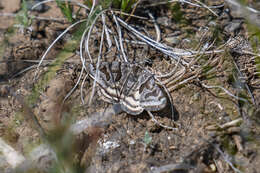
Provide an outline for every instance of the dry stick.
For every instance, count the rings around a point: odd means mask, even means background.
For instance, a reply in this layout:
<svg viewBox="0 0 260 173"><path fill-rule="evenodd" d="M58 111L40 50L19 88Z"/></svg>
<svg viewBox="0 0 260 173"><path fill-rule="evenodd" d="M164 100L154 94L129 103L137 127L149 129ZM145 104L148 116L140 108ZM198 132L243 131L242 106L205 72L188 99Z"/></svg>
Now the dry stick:
<svg viewBox="0 0 260 173"><path fill-rule="evenodd" d="M242 118L238 118L238 119L233 120L224 124L218 126L222 129L227 128L234 126L235 126L239 123L243 122L243 119Z"/></svg>
<svg viewBox="0 0 260 173"><path fill-rule="evenodd" d="M157 121L154 116L150 111L147 111L149 115L152 119L153 122L154 120L155 124L157 124L162 127L166 129L177 130L179 129L177 128L175 128L164 125Z"/></svg>
<svg viewBox="0 0 260 173"><path fill-rule="evenodd" d="M187 67L183 67L183 70L178 72L182 73L179 77L178 73L168 79L163 81L163 82L169 86L175 83L182 78L183 74L184 76L186 71L187 73L187 70L192 69L191 66L192 68L194 64L201 58L203 54L202 53L200 57L199 55L196 59L194 59L190 62L189 62ZM178 83L177 85L171 87L170 90L172 91L179 86L185 83L186 83L190 80L192 79L185 79L187 80L180 82L182 83ZM193 74L195 73L194 71Z"/></svg>
<svg viewBox="0 0 260 173"><path fill-rule="evenodd" d="M172 51L170 47L167 47L164 45L155 41L148 37L142 34L138 31L136 30L132 27L119 18L117 17L116 17L119 22L127 29L129 30L137 37L148 44L149 45L159 50L168 55L177 61L178 61L178 59L180 55L179 55ZM182 64L186 64L188 63L183 60L181 62Z"/></svg>
<svg viewBox="0 0 260 173"><path fill-rule="evenodd" d="M170 91L168 92L172 92L173 91L181 85L183 85L187 83L192 80L197 78L197 76L193 76L189 78L182 81L171 87L170 86L168 90Z"/></svg>
<svg viewBox="0 0 260 173"><path fill-rule="evenodd" d="M186 3L192 5L192 6L201 7L201 6L190 2L185 0L169 0L171 1L168 0L167 1L159 2L147 5L144 7L151 7L160 5L164 5L169 3L174 2Z"/></svg>
<svg viewBox="0 0 260 173"><path fill-rule="evenodd" d="M174 75L173 75L169 78L162 81L162 82L164 85L168 85L168 86L173 84L182 78L182 76L186 74L187 70L186 68L182 68L182 70L180 70Z"/></svg>
<svg viewBox="0 0 260 173"><path fill-rule="evenodd" d="M13 75L11 78L14 78L22 74L23 73L24 73L30 70L38 67L38 65L33 65L31 66L26 68ZM42 64L44 65L43 66L49 65L51 62L46 62Z"/></svg>
<svg viewBox="0 0 260 173"><path fill-rule="evenodd" d="M27 59L29 60L6 60L0 61L0 63L16 62L21 62L34 63L39 63L39 60L31 60ZM44 62L49 63L53 61L54 60L44 60Z"/></svg>
<svg viewBox="0 0 260 173"><path fill-rule="evenodd" d="M89 22L91 21L91 17L95 14L92 14L94 10L94 8L96 5L95 0L94 0L92 4L93 4L90 12L88 16L88 21L86 26L87 26L88 33L87 38L85 41L85 52L87 52L87 54L92 64L93 61L90 54L89 49L89 42L90 36L92 32L93 28L95 25L96 21L100 16L101 14L102 16L104 11L101 11L95 18L92 22L90 27L88 29Z"/></svg>
<svg viewBox="0 0 260 173"><path fill-rule="evenodd" d="M116 36L113 36L115 42L115 46L116 46L118 52L120 52L120 47Z"/></svg>
<svg viewBox="0 0 260 173"><path fill-rule="evenodd" d="M143 7L152 7L154 6L167 4L173 2L186 3L192 6L198 7L202 7L203 6L193 3L189 2L191 1L181 0L167 0L169 1L165 1L152 4L146 5ZM224 6L224 2L223 4L214 6L208 6L209 9L213 9L222 7Z"/></svg>
<svg viewBox="0 0 260 173"><path fill-rule="evenodd" d="M148 45L144 42L135 40L123 39L123 42L135 44L144 45Z"/></svg>
<svg viewBox="0 0 260 173"><path fill-rule="evenodd" d="M182 57L190 57L196 56L193 54L197 54L200 52L196 51L186 51L181 49L173 48L167 46L163 44L159 43L144 35L126 23L118 17L117 16L117 20L121 23L121 25L133 33L136 37L140 39L149 45L169 56L175 60L175 61L179 61L177 60ZM224 51L225 50L216 50L212 51L205 51L204 54L220 53ZM189 63L182 58L181 61L181 65L186 65Z"/></svg>
<svg viewBox="0 0 260 173"><path fill-rule="evenodd" d="M112 11L113 18L116 24L118 36L119 38L119 43L121 52L123 56L124 61L127 62L128 62L128 59L125 53L122 40L122 34L121 29L118 23L117 18L113 13Z"/></svg>
<svg viewBox="0 0 260 173"><path fill-rule="evenodd" d="M201 72L203 68L204 67L210 64L208 63L211 63L211 59L210 59L201 67L200 67L196 70L190 73L192 74L188 75L192 77L190 77L169 88L169 91L173 91L174 90L179 86L185 84L194 79L198 77L198 76ZM188 68L186 68L184 72L184 73L183 73L179 76L177 75L173 76L168 79L164 80L163 83L168 85L169 86L175 83L183 77L181 76L183 76ZM188 67L190 67L194 65L196 61L197 62L201 57L200 55L199 57L191 61L188 65ZM213 62L215 62L214 60ZM193 75L195 76L192 76Z"/></svg>
<svg viewBox="0 0 260 173"><path fill-rule="evenodd" d="M89 28L86 28L83 34L84 36L85 31L87 32L88 30L88 35L86 40L85 41L85 50L88 54L90 61L93 62L93 61L90 54L88 47L88 44L90 36L91 33L95 23L99 16L105 12L105 11L106 10L102 11L96 16L91 25ZM82 68L80 74L80 75L75 85L74 86L65 97L63 101L63 104L67 98L72 94L79 84L82 77L83 76L84 68ZM82 54L82 58L81 56L82 60L81 58L82 63L85 63L86 61L84 57L83 56L83 52ZM87 72L88 72L88 71L87 67L85 67ZM82 39L85 39L85 37L82 37ZM83 43L83 40L80 41ZM91 16L90 14L89 16Z"/></svg>
<svg viewBox="0 0 260 173"><path fill-rule="evenodd" d="M89 74L87 73L83 79L82 84L81 82L80 92L81 100L82 104L85 104L83 96L83 89L85 82L85 81L87 78Z"/></svg>
<svg viewBox="0 0 260 173"><path fill-rule="evenodd" d="M133 16L134 13L138 5L141 1L142 0L138 0L135 4L132 10L130 15L129 16L126 20L127 23L130 19L132 15Z"/></svg>
<svg viewBox="0 0 260 173"><path fill-rule="evenodd" d="M91 55L89 51L89 42L90 36L92 32L93 28L95 25L96 21L100 16L101 15L107 11L108 10L104 10L99 13L97 15L93 21L92 22L90 28L89 26L88 36L87 34L87 39L85 41L85 53L86 51L91 63L93 63L93 61ZM88 15L91 16L91 14ZM90 18L89 19L90 21Z"/></svg>
<svg viewBox="0 0 260 173"><path fill-rule="evenodd" d="M85 65L86 59L83 55L83 44L86 34L88 30L87 28L86 28L83 33L81 38L80 45L80 57L82 64L83 69L87 71L87 69Z"/></svg>
<svg viewBox="0 0 260 173"><path fill-rule="evenodd" d="M104 38L104 34L105 28L103 24L103 27L101 37L101 41L99 49L98 59L96 67L96 71L94 79L93 87L90 98L89 102L89 106L92 102L92 100L95 93L96 83L99 79L99 70L100 60L102 55L102 51Z"/></svg>
<svg viewBox="0 0 260 173"><path fill-rule="evenodd" d="M79 84L81 79L82 79L83 74L84 70L82 67L80 74L80 75L76 83L73 87L65 97L63 100L63 103L65 103L65 102L69 96L73 93Z"/></svg>
<svg viewBox="0 0 260 173"><path fill-rule="evenodd" d="M106 17L103 13L102 15L102 22L105 28L105 35L106 41L108 45L107 50L108 48L107 52L104 53L104 57L105 56L108 54L112 51L112 45L113 45L110 35L110 29L107 27L106 22Z"/></svg>
<svg viewBox="0 0 260 173"><path fill-rule="evenodd" d="M110 37L109 30L106 24L106 23L105 19L106 21L105 16L106 15L102 14L102 20L104 27L105 25L105 30L106 40L108 45L108 49L111 49L112 45L112 41Z"/></svg>
<svg viewBox="0 0 260 173"><path fill-rule="evenodd" d="M193 168L195 167L188 164L182 163L178 163L176 164L169 164L158 167L153 167L153 168L150 173L161 173L165 172L180 171L181 173L181 170L188 170Z"/></svg>
<svg viewBox="0 0 260 173"><path fill-rule="evenodd" d="M247 102L247 100L243 98L239 97L238 97L234 95L226 89L221 86L209 86L205 84L201 83L202 86L208 89L210 89L217 88L222 90L227 94L232 97L238 100L240 100L246 102Z"/></svg>
<svg viewBox="0 0 260 173"><path fill-rule="evenodd" d="M241 81L245 86L247 90L247 91L249 94L254 105L256 105L254 96L253 95L249 87L246 82ZM239 74L239 76L244 77L244 76L239 69L239 68L234 58L233 57L232 55L232 59L237 70Z"/></svg>
<svg viewBox="0 0 260 173"><path fill-rule="evenodd" d="M209 143L214 146L214 147L220 154L223 158L225 162L229 163L228 164L235 172L242 173L241 171L237 169L229 159L227 155L223 153L223 151L216 145L212 143Z"/></svg>
<svg viewBox="0 0 260 173"><path fill-rule="evenodd" d="M155 19L154 20L154 16L149 12L148 13L149 17L153 20L151 21L155 24L154 25L156 33L156 42L159 42L161 39L161 32L159 27Z"/></svg>
<svg viewBox="0 0 260 173"><path fill-rule="evenodd" d="M174 68L169 72L165 74L160 75L156 75L157 78L162 78L171 77L175 72L176 71L180 61L180 57L177 63L178 64L175 64Z"/></svg>
<svg viewBox="0 0 260 173"><path fill-rule="evenodd" d="M86 21L86 19L82 19L84 20L81 20L77 22L76 22L68 27L69 28L65 28L67 29L61 33L51 44L47 49L44 54L41 58L41 59L37 67L37 70L35 76L36 76L38 69L41 65L46 56L50 50L59 39L64 35L72 28L78 24Z"/></svg>
<svg viewBox="0 0 260 173"><path fill-rule="evenodd" d="M127 13L117 10L113 10L113 13L121 15L123 15L136 18L145 20L149 20L149 18L144 17L131 14Z"/></svg>

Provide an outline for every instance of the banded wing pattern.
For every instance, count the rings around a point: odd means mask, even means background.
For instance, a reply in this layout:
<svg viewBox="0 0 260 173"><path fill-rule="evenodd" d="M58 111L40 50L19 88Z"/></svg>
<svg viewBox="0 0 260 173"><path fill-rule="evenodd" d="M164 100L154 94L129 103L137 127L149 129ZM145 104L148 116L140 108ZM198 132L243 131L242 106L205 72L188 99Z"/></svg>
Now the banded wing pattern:
<svg viewBox="0 0 260 173"><path fill-rule="evenodd" d="M95 66L92 64L89 65L89 70L90 76L94 79L97 71L99 74L99 78L96 80L99 86L98 93L101 98L105 101L111 103L120 103L123 110L128 113L134 115L140 114L143 110L152 111L158 111L162 109L166 106L167 102L167 98L164 94L163 90L157 85L153 76L153 75L140 67L136 65L124 62L112 61L114 62L101 62L98 70L96 70Z"/></svg>

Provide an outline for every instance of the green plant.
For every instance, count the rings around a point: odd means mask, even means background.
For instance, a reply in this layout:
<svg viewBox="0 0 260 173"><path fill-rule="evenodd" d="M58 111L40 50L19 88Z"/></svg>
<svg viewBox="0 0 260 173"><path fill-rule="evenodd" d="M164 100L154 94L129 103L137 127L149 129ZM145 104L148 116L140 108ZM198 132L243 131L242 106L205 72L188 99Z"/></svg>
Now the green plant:
<svg viewBox="0 0 260 173"><path fill-rule="evenodd" d="M73 16L73 7L70 3L66 1L67 2L63 2L60 0L56 0L56 2L58 6L63 14L68 20L69 22L73 22L74 21Z"/></svg>
<svg viewBox="0 0 260 173"><path fill-rule="evenodd" d="M145 133L145 135L143 140L145 145L147 146L152 142L152 138L149 134L147 130Z"/></svg>
<svg viewBox="0 0 260 173"><path fill-rule="evenodd" d="M112 3L112 7L117 8L124 12L130 12L132 8L132 7L136 2L136 0L113 0Z"/></svg>
<svg viewBox="0 0 260 173"><path fill-rule="evenodd" d="M110 7L115 8L113 9L118 9L123 12L129 13L132 10L133 6L137 1L138 0L99 0L101 1L96 0L96 5L98 1L99 5L101 5L102 9L106 9ZM89 6L90 7L92 6L93 2L93 0L85 0L85 4Z"/></svg>
<svg viewBox="0 0 260 173"><path fill-rule="evenodd" d="M16 18L17 18L17 20L19 23L21 25L25 28L29 27L31 23L32 18L29 18L28 12L28 8L26 0L23 0L21 6L22 7L18 14Z"/></svg>

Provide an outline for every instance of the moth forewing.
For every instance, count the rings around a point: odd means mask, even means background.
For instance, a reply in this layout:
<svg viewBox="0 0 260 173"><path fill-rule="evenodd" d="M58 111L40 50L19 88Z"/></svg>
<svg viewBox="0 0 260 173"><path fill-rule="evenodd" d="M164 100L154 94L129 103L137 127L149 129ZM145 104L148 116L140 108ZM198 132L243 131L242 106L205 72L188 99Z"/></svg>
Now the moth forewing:
<svg viewBox="0 0 260 173"><path fill-rule="evenodd" d="M167 104L167 98L164 93L162 89L155 83L155 80L152 75L143 85L142 88L143 86L140 96L140 104L145 110L150 111L158 111L164 108Z"/></svg>
<svg viewBox="0 0 260 173"><path fill-rule="evenodd" d="M158 111L166 107L167 102L167 98L163 91L160 87L155 81L153 74L147 71L143 68L138 65L132 64L125 62L120 62L114 61L112 62L101 62L98 70L94 69L94 65L90 64L89 69L90 76L95 80L97 81L99 88L100 88L98 93L103 100L110 103L120 103L123 110L128 113L132 115L137 115L143 112L143 110L152 111ZM99 78L95 79L96 73L97 71L99 74Z"/></svg>

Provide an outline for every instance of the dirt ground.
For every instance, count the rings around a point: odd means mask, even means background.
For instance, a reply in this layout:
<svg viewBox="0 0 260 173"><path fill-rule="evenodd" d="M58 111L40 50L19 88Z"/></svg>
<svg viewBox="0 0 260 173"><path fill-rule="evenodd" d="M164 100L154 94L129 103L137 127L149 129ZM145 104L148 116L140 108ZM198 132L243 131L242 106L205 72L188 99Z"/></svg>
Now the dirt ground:
<svg viewBox="0 0 260 173"><path fill-rule="evenodd" d="M238 53L238 49L248 51L259 50L259 41L253 35L244 19L230 12L225 12L230 7L222 1L205 1L210 5L225 4L215 10L220 17L215 17L209 10L185 4L161 5L143 7L137 8L136 14L147 16L146 8L154 15L161 31L161 42L170 46L186 50L193 50L206 43L213 43L221 46L231 37L241 36L248 45L244 47L232 48L228 46L221 47L226 51L219 53L212 53L210 57L219 58L216 73L213 80L201 75L199 79L213 85L220 85L228 90L236 96L240 96L247 99L249 103L243 103L225 94L222 90L205 88L198 81L193 80L171 91L174 106L178 115L176 122L162 112L155 112L155 118L164 125L178 127L176 130L170 130L162 127L155 123L145 111L137 116L130 115L123 113L112 116L109 122L104 125L89 128L76 136L71 137L66 136L65 132L68 122L73 123L83 118L89 117L96 112L100 112L111 105L104 102L96 95L91 105L81 103L80 87L77 88L63 105L63 99L76 83L82 67L78 51L67 53L71 56L56 69L50 81L44 85L39 82L45 75L49 73L52 66L49 62L57 57L75 30L70 32L52 48L45 61L36 74L36 68L29 69L22 73L18 73L30 67L36 67L39 60L52 41L64 30L69 26L69 22L59 22L34 19L29 28L14 27L18 18L0 15L0 136L17 151L26 156L35 148L45 140L29 114L35 115L41 127L47 134L48 140L56 149L58 157L62 160L60 164L67 165L75 172L127 172L131 173L138 172L182 172L187 173L234 172L257 173L260 169L260 127L260 92L259 77L256 72L257 60L252 60L253 55ZM142 59L142 48L135 45L128 48L130 59L136 62L144 62L147 67L161 73L168 72L175 66L170 59L160 52L150 48L146 59ZM0 14L16 14L21 8L21 2L17 0L1 0L0 5ZM37 16L57 18L65 18L54 3L50 3L41 10L32 13ZM135 19L131 19L129 23L134 26L141 26L145 28L151 38L155 39L155 32L153 24ZM93 84L93 80L87 79L83 90L84 96L83 100L87 101ZM233 77L237 75L233 60L237 63L238 67L242 72L246 82L233 81ZM0 153L0 172L6 172L10 171L8 164ZM98 54L98 45L92 44L89 49L92 54ZM49 172L49 169L33 170L30 172ZM113 48L107 59L116 55ZM98 29L93 36L93 40L99 36ZM42 85L43 89L37 93L37 87ZM50 163L51 167L59 168L56 164ZM231 125L226 125L234 120L238 122ZM260 4L253 1L249 3L256 3L254 7ZM252 96L245 87L248 86ZM254 105L252 99L256 100Z"/></svg>

